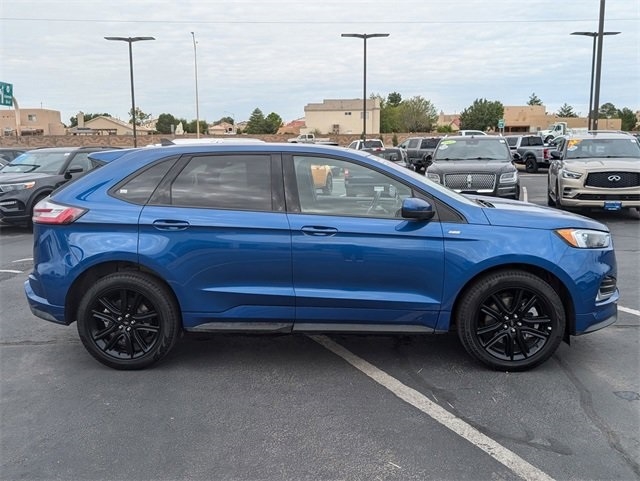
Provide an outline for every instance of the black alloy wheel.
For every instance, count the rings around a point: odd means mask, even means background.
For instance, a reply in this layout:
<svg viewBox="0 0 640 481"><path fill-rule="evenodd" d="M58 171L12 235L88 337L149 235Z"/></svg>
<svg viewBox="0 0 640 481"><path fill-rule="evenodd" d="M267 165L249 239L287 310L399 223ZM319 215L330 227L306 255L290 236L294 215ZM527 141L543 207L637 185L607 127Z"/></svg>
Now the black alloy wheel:
<svg viewBox="0 0 640 481"><path fill-rule="evenodd" d="M529 156L525 159L525 169L527 173L537 173L538 171L538 166L535 157Z"/></svg>
<svg viewBox="0 0 640 481"><path fill-rule="evenodd" d="M456 321L459 337L466 350L478 360L494 369L509 371L522 371L534 367L547 360L554 353L562 339L566 323L564 307L557 293L548 283L538 277L523 271L510 270L491 273L475 282L466 292L456 312Z"/></svg>
<svg viewBox="0 0 640 481"><path fill-rule="evenodd" d="M92 356L102 363L112 368L125 370L142 369L158 361L168 353L177 339L180 323L180 314L171 292L151 276L140 272L124 272L111 274L99 280L86 292L79 305L77 319L79 336L85 347Z"/></svg>

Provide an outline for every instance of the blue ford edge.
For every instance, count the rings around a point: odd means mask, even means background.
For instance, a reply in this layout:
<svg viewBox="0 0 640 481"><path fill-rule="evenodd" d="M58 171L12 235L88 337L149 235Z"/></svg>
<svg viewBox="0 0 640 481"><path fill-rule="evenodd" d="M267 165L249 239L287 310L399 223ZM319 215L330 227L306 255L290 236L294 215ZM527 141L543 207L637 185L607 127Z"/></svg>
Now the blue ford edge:
<svg viewBox="0 0 640 481"><path fill-rule="evenodd" d="M34 268L24 287L33 314L64 326L76 322L80 339L90 354L103 364L118 369L143 369L168 354L181 332L440 333L455 331L468 354L492 369L527 370L550 358L562 340L599 329L615 322L618 297L615 255L608 227L586 217L514 200L459 194L397 164L363 152L331 146L234 142L230 143L165 146L91 153L103 166L55 191L34 208ZM347 193L344 179L366 179L366 188ZM321 189L326 174L333 173L332 189Z"/></svg>

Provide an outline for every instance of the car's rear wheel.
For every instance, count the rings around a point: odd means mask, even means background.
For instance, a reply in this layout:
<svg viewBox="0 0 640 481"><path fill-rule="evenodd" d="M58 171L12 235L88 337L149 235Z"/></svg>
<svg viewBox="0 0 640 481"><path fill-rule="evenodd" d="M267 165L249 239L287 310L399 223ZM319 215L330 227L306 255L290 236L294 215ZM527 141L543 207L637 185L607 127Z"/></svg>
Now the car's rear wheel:
<svg viewBox="0 0 640 481"><path fill-rule="evenodd" d="M150 275L138 272L121 272L108 275L94 283L86 292L82 298L77 311L77 326L81 341L92 356L102 363L112 368L124 370L142 369L158 361L169 352L178 337L180 325L180 313L173 296L169 289Z"/></svg>
<svg viewBox="0 0 640 481"><path fill-rule="evenodd" d="M537 173L538 171L538 167L536 159L534 157L528 156L525 160L525 169L527 173Z"/></svg>
<svg viewBox="0 0 640 481"><path fill-rule="evenodd" d="M527 272L516 270L509 270L491 273L477 280L465 293L456 311L455 320L460 340L467 351L474 357L491 368L508 371L520 371L532 368L547 360L554 353L562 339L566 323L564 307L557 293L547 282Z"/></svg>

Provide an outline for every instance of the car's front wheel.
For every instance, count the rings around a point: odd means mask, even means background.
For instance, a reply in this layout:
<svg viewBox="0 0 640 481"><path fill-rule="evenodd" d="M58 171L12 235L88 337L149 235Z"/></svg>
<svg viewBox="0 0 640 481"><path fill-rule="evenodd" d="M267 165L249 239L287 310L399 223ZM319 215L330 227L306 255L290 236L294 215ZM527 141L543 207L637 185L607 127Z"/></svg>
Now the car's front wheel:
<svg viewBox="0 0 640 481"><path fill-rule="evenodd" d="M562 339L566 323L564 307L556 291L544 280L527 272L516 270L507 270L488 274L474 282L466 291L456 311L455 320L459 337L466 350L474 357L491 368L508 371L522 371L537 366L552 356Z"/></svg>
<svg viewBox="0 0 640 481"><path fill-rule="evenodd" d="M178 336L180 327L180 313L173 296L169 289L150 275L138 272L117 272L109 275L95 282L86 292L82 298L77 311L77 326L81 341L90 354L100 362L112 368L124 370L142 369L156 362L166 355L173 346Z"/></svg>

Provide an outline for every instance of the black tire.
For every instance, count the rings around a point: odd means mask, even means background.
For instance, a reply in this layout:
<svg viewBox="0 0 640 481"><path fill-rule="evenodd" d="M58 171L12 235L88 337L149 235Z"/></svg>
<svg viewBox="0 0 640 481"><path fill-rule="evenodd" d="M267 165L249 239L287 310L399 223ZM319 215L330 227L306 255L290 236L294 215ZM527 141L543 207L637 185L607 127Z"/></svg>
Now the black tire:
<svg viewBox="0 0 640 481"><path fill-rule="evenodd" d="M535 158L533 157L527 157L525 160L525 171L528 173L537 173L538 171L538 166Z"/></svg>
<svg viewBox="0 0 640 481"><path fill-rule="evenodd" d="M331 194L333 189L332 175L328 174L325 182L325 186L321 189L324 194Z"/></svg>
<svg viewBox="0 0 640 481"><path fill-rule="evenodd" d="M552 356L563 338L566 322L564 307L558 295L550 285L540 278L518 269L491 273L478 280L467 289L456 311L455 319L459 337L467 352L484 364L494 369L508 371L523 371L534 367L542 363Z"/></svg>
<svg viewBox="0 0 640 481"><path fill-rule="evenodd" d="M550 184L548 181L547 186L547 205L551 207L557 206L556 205L556 203L551 194Z"/></svg>
<svg viewBox="0 0 640 481"><path fill-rule="evenodd" d="M98 281L89 288L82 298L77 311L77 326L81 341L90 354L100 362L114 369L125 370L143 369L158 361L166 355L174 345L179 333L181 322L180 312L169 289L150 275L138 272L122 272L108 275Z"/></svg>
<svg viewBox="0 0 640 481"><path fill-rule="evenodd" d="M563 209L564 208L561 201L561 196L559 188L559 184L556 180L555 200L555 207L559 209Z"/></svg>

